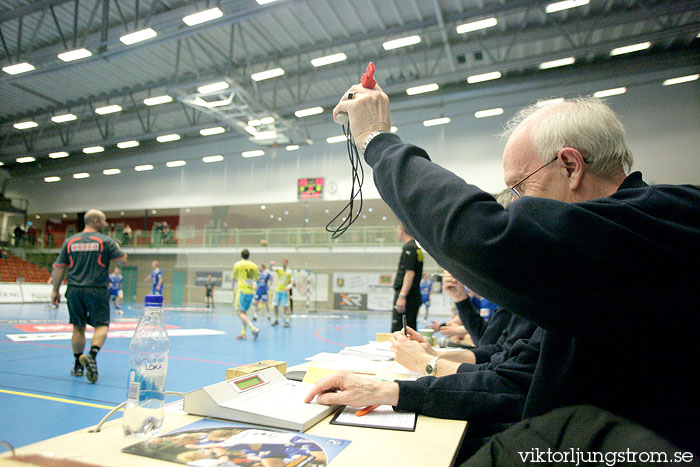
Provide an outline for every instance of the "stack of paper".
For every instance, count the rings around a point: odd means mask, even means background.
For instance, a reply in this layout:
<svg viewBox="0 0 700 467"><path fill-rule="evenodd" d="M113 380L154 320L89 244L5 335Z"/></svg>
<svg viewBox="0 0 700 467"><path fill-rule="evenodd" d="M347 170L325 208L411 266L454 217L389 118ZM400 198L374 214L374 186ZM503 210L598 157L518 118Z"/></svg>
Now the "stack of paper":
<svg viewBox="0 0 700 467"><path fill-rule="evenodd" d="M394 359L394 353L391 349L391 344L388 342L380 342L372 341L369 343L364 345L347 347L340 351L340 355L348 355L365 358L370 360L379 361L389 361Z"/></svg>

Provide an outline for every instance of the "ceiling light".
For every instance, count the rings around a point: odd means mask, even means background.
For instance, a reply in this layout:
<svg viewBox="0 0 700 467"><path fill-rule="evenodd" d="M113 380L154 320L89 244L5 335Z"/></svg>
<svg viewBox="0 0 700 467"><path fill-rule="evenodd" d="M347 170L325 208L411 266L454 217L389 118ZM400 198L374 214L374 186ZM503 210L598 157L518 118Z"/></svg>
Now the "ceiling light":
<svg viewBox="0 0 700 467"><path fill-rule="evenodd" d="M274 129L269 131L264 131L258 132L254 135L254 139L257 140L265 140L277 138L277 133Z"/></svg>
<svg viewBox="0 0 700 467"><path fill-rule="evenodd" d="M122 107L118 105L114 104L116 105L110 105L101 107L94 109L95 113L102 115L118 112L122 111Z"/></svg>
<svg viewBox="0 0 700 467"><path fill-rule="evenodd" d="M257 129L252 126L247 126L243 129L251 135L254 136L257 134Z"/></svg>
<svg viewBox="0 0 700 467"><path fill-rule="evenodd" d="M635 52L647 49L651 46L651 42L642 42L644 43L639 43L621 47L615 48L610 52L611 57L612 56Z"/></svg>
<svg viewBox="0 0 700 467"><path fill-rule="evenodd" d="M311 64L315 67L318 67L346 60L347 58L346 54L341 52L342 53L338 53L322 57L316 58L311 60Z"/></svg>
<svg viewBox="0 0 700 467"><path fill-rule="evenodd" d="M273 2L277 0L256 0L259 5L264 5Z"/></svg>
<svg viewBox="0 0 700 467"><path fill-rule="evenodd" d="M69 113L68 114L56 115L50 118L55 123L62 123L76 120L77 116L73 114Z"/></svg>
<svg viewBox="0 0 700 467"><path fill-rule="evenodd" d="M278 221L282 221L282 218L280 217L277 218Z"/></svg>
<svg viewBox="0 0 700 467"><path fill-rule="evenodd" d="M224 157L221 155L214 155L210 156L204 156L202 159L203 162L208 163L223 161Z"/></svg>
<svg viewBox="0 0 700 467"><path fill-rule="evenodd" d="M28 156L24 156L26 157L22 157L16 158L16 162L21 163L25 163L34 162L36 159L34 157Z"/></svg>
<svg viewBox="0 0 700 467"><path fill-rule="evenodd" d="M38 123L37 123L33 121L27 121L23 122L19 122L14 124L13 127L20 130L33 128L38 126Z"/></svg>
<svg viewBox="0 0 700 467"><path fill-rule="evenodd" d="M259 119L248 120L248 126L253 127L259 126L261 123Z"/></svg>
<svg viewBox="0 0 700 467"><path fill-rule="evenodd" d="M178 134L165 134L167 135L162 135L157 137L156 140L157 142L162 143L176 141L181 139L181 136Z"/></svg>
<svg viewBox="0 0 700 467"><path fill-rule="evenodd" d="M397 127L392 125L390 128L390 132L392 133L396 133L398 130L398 128Z"/></svg>
<svg viewBox="0 0 700 467"><path fill-rule="evenodd" d="M407 95L413 95L430 92L435 91L439 89L438 83L429 84L418 86L407 88L406 91Z"/></svg>
<svg viewBox="0 0 700 467"><path fill-rule="evenodd" d="M262 205L260 206L261 210L265 210L266 209L266 205Z"/></svg>
<svg viewBox="0 0 700 467"><path fill-rule="evenodd" d="M58 152L49 153L48 156L48 157L54 159L64 158L69 156L69 153L64 151L60 151Z"/></svg>
<svg viewBox="0 0 700 467"><path fill-rule="evenodd" d="M138 165L134 167L134 170L137 171L149 171L154 169L154 166L150 164L146 164L144 165Z"/></svg>
<svg viewBox="0 0 700 467"><path fill-rule="evenodd" d="M215 92L230 88L229 83L225 81L221 81L201 86L197 88L197 91L202 94L206 94Z"/></svg>
<svg viewBox="0 0 700 467"><path fill-rule="evenodd" d="M618 87L620 88L616 88L598 91L593 94L594 97L598 97L599 98L612 96L616 95L623 94L626 92L626 87Z"/></svg>
<svg viewBox="0 0 700 467"><path fill-rule="evenodd" d="M251 78L255 81L259 81L276 77L284 74L284 70L281 68L275 68L273 69L251 74Z"/></svg>
<svg viewBox="0 0 700 467"><path fill-rule="evenodd" d="M82 173L77 173L73 174L73 178L76 179L80 179L87 178L91 175L89 173L85 172L80 172Z"/></svg>
<svg viewBox="0 0 700 467"><path fill-rule="evenodd" d="M183 16L182 21L188 26L192 26L206 22L223 16L223 12L217 7L215 7L210 9L201 11L184 17Z"/></svg>
<svg viewBox="0 0 700 467"><path fill-rule="evenodd" d="M563 66L570 65L575 63L575 58L573 57L564 58L550 61L543 62L539 64L539 69L548 69Z"/></svg>
<svg viewBox="0 0 700 467"><path fill-rule="evenodd" d="M474 118L483 118L500 115L504 112L503 108L491 108L493 109L488 109L475 112L474 116L476 117Z"/></svg>
<svg viewBox="0 0 700 467"><path fill-rule="evenodd" d="M700 76L700 74L692 74L694 75L690 75L673 78L665 80L662 84L665 86L672 85L689 82L697 80Z"/></svg>
<svg viewBox="0 0 700 467"><path fill-rule="evenodd" d="M270 214L269 218L270 216L270 219L274 219L274 214Z"/></svg>
<svg viewBox="0 0 700 467"><path fill-rule="evenodd" d="M545 107L549 105L561 103L563 103L565 99L563 98L554 98L552 99L538 100L535 104L536 107Z"/></svg>
<svg viewBox="0 0 700 467"><path fill-rule="evenodd" d="M182 160L177 160L173 161L170 161L166 162L166 166L169 167L177 167L184 166L186 165L186 161Z"/></svg>
<svg viewBox="0 0 700 467"><path fill-rule="evenodd" d="M83 148L83 152L86 154L90 154L99 153L104 151L104 147L100 146L95 146L91 147L87 147Z"/></svg>
<svg viewBox="0 0 700 467"><path fill-rule="evenodd" d="M148 106L152 106L162 104L168 103L173 101L172 97L168 95L162 95L160 96L150 97L143 100L143 103Z"/></svg>
<svg viewBox="0 0 700 467"><path fill-rule="evenodd" d="M126 45L130 45L146 40L150 39L157 36L156 31L151 28L147 28L142 30L131 33L120 37L120 41Z"/></svg>
<svg viewBox="0 0 700 467"><path fill-rule="evenodd" d="M264 124L270 124L275 122L275 118L271 116L266 116L268 117L264 117L259 120L260 124L266 125Z"/></svg>
<svg viewBox="0 0 700 467"><path fill-rule="evenodd" d="M121 149L123 149L135 147L139 146L139 141L135 140L128 140L130 141L125 141L117 143L117 147Z"/></svg>
<svg viewBox="0 0 700 467"><path fill-rule="evenodd" d="M93 54L89 50L84 48L79 48L81 49L77 49L58 54L57 57L64 62L68 62L85 58L89 57Z"/></svg>
<svg viewBox="0 0 700 467"><path fill-rule="evenodd" d="M151 214L157 214L157 210L153 209L152 211L151 209Z"/></svg>
<svg viewBox="0 0 700 467"><path fill-rule="evenodd" d="M48 183L55 182L57 182L61 180L61 178L57 176L49 176L44 178L44 181Z"/></svg>
<svg viewBox="0 0 700 467"><path fill-rule="evenodd" d="M313 107L311 108L304 109L296 111L295 112L295 116L301 118L322 113L324 108L320 107Z"/></svg>
<svg viewBox="0 0 700 467"><path fill-rule="evenodd" d="M421 37L418 35L414 35L406 37L389 41L383 43L383 48L386 50L390 50L398 48L416 44L421 42Z"/></svg>
<svg viewBox="0 0 700 467"><path fill-rule="evenodd" d="M567 0L548 4L545 9L545 13L553 13L559 11L573 8L585 5L589 3L589 0Z"/></svg>
<svg viewBox="0 0 700 467"><path fill-rule="evenodd" d="M299 149L301 147L298 145L289 145L284 148L288 151L294 151Z"/></svg>
<svg viewBox="0 0 700 467"><path fill-rule="evenodd" d="M203 136L207 136L214 135L223 133L226 131L224 127L211 127L213 128L208 128L200 130L199 134Z"/></svg>
<svg viewBox="0 0 700 467"><path fill-rule="evenodd" d="M448 117L443 117L439 118L433 119L423 121L423 126L428 127L446 124L451 122L451 119Z"/></svg>
<svg viewBox="0 0 700 467"><path fill-rule="evenodd" d="M121 173L121 170L116 168L112 168L114 169L104 169L103 172L104 175L113 175Z"/></svg>
<svg viewBox="0 0 700 467"><path fill-rule="evenodd" d="M62 215L62 219L63 217L64 219L68 217L67 214L63 213Z"/></svg>
<svg viewBox="0 0 700 467"><path fill-rule="evenodd" d="M263 150L252 150L250 151L245 151L241 153L242 157L247 158L257 157L265 155Z"/></svg>
<svg viewBox="0 0 700 467"><path fill-rule="evenodd" d="M337 135L339 136L334 136L326 138L327 143L332 143L330 144L336 143L343 142L348 140L347 136L343 135Z"/></svg>
<svg viewBox="0 0 700 467"><path fill-rule="evenodd" d="M24 63L20 63L3 67L2 70L6 73L11 75L20 74L26 72L35 70L34 66L26 62L22 62Z"/></svg>
<svg viewBox="0 0 700 467"><path fill-rule="evenodd" d="M456 27L456 33L461 34L491 27L496 26L498 22L495 17L485 19L462 24Z"/></svg>
<svg viewBox="0 0 700 467"><path fill-rule="evenodd" d="M470 84L491 80L498 79L503 75L498 71L494 71L496 72L491 72L482 74L474 75L468 77L466 81Z"/></svg>

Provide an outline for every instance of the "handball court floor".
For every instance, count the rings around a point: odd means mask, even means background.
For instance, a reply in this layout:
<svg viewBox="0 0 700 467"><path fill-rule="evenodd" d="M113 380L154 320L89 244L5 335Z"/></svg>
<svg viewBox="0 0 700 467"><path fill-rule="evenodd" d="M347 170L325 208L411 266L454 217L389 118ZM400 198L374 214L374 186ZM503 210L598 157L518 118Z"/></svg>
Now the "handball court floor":
<svg viewBox="0 0 700 467"><path fill-rule="evenodd" d="M71 331L65 302L56 310L49 309L46 304L0 304L0 440L18 447L97 424L111 409L126 399L130 335L142 312L142 305L125 306L123 316L112 315L110 334L98 357L99 378L96 384L89 383L85 377L77 378L69 374L74 361L70 343ZM184 392L225 380L225 369L265 359L284 361L290 366L304 362L305 358L320 352L336 353L347 345L362 345L374 339L376 332L388 332L390 327L390 313L344 312L318 312L294 311L291 328L269 325L266 319L257 319L261 332L258 340L253 340L251 332L245 341L233 338L241 331L240 319L233 314L231 307L219 304L210 312L194 306L171 310L166 306L166 322L169 329L170 351L166 390ZM168 395L166 403L179 399ZM0 453L8 450L0 444Z"/></svg>

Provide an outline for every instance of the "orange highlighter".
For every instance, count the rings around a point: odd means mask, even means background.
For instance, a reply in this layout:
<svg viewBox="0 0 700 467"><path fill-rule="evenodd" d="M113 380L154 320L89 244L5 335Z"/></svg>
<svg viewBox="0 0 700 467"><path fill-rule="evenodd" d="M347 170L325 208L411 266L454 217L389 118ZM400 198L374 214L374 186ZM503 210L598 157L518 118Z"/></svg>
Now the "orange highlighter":
<svg viewBox="0 0 700 467"><path fill-rule="evenodd" d="M358 417L366 415L378 407L380 406L378 405L371 405L363 408L357 411L355 414Z"/></svg>

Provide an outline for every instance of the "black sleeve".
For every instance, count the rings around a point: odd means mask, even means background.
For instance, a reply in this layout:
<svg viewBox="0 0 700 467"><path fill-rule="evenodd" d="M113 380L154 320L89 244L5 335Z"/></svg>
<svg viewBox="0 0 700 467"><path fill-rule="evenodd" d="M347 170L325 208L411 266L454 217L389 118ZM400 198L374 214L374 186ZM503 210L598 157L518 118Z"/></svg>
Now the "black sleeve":
<svg viewBox="0 0 700 467"><path fill-rule="evenodd" d="M410 270L416 272L419 268L419 262L417 250L416 246L410 246L404 250L401 260L405 270Z"/></svg>
<svg viewBox="0 0 700 467"><path fill-rule="evenodd" d="M474 307L469 299L466 299L459 302L455 302L459 317L462 323L476 345L478 346L481 338L485 330L487 325L486 321L482 318Z"/></svg>

